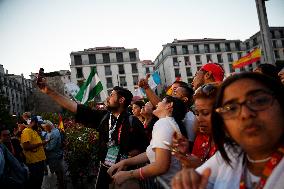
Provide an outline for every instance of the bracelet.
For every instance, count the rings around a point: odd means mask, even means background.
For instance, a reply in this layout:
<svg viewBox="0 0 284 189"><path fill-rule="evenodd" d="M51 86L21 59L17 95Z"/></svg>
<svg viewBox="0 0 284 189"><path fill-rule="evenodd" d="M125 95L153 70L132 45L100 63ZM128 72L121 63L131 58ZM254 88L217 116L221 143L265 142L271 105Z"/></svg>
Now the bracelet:
<svg viewBox="0 0 284 189"><path fill-rule="evenodd" d="M142 168L139 168L139 171L140 179L143 180L145 179L143 175L143 173Z"/></svg>

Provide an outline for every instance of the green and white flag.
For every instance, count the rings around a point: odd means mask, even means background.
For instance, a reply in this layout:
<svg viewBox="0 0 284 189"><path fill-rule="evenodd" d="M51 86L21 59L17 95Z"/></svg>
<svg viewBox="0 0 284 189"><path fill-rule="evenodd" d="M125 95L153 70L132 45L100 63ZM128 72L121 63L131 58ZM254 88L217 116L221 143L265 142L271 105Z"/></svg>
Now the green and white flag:
<svg viewBox="0 0 284 189"><path fill-rule="evenodd" d="M90 101L103 90L103 87L101 82L97 74L95 67L94 66L91 70L90 75L89 75L87 80L86 81L80 89L80 90L75 97L75 98L83 104L85 104L89 101Z"/></svg>

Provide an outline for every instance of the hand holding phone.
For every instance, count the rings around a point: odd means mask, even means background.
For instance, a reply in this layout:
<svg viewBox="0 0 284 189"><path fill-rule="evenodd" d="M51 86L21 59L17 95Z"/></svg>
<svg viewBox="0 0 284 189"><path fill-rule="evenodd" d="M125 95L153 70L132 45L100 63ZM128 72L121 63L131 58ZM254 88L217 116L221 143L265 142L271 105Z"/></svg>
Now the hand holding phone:
<svg viewBox="0 0 284 189"><path fill-rule="evenodd" d="M37 85L40 89L44 88L45 85L41 82L43 82L44 74L44 69L42 68L40 68L37 79Z"/></svg>
<svg viewBox="0 0 284 189"><path fill-rule="evenodd" d="M171 145L168 141L163 141L164 144L168 147L169 147L169 148L171 152L179 154L186 157L189 157L191 155L182 152L176 147Z"/></svg>

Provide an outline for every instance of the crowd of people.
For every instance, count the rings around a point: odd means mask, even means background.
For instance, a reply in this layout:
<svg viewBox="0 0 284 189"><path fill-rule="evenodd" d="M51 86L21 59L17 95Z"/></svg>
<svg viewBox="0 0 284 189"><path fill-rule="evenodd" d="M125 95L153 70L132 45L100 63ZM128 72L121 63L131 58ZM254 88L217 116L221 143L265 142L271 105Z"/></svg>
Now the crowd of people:
<svg viewBox="0 0 284 189"><path fill-rule="evenodd" d="M172 92L161 99L149 86L148 81L149 76L141 78L138 85L144 89L147 99L133 101L133 94L127 89L115 86L106 101L105 109L94 109L84 105L78 104L49 87L45 79L40 83L39 87L42 92L48 95L61 106L74 113L76 121L87 127L94 128L99 132L99 150L98 157L100 161L99 170L94 187L98 189L113 188L143 188L143 182L152 179L152 187L157 189L157 177L161 186L175 189L188 188L267 188L283 188L284 164L283 158L284 154L284 69L278 71L272 64L260 64L253 72L235 73L224 79L224 71L221 65L216 63L207 63L197 71L191 84L176 80L171 86ZM27 126L19 125L19 129L14 132L15 140L9 139L9 130L1 129L1 141L8 150L18 161L27 165L29 172L29 179L21 188L40 188L46 165L57 175L59 189L65 187L63 167L63 154L59 130L48 120L42 121L36 116L24 115ZM6 170L0 160L0 175ZM39 127L46 131L46 136L40 131ZM0 147L0 156L4 152Z"/></svg>

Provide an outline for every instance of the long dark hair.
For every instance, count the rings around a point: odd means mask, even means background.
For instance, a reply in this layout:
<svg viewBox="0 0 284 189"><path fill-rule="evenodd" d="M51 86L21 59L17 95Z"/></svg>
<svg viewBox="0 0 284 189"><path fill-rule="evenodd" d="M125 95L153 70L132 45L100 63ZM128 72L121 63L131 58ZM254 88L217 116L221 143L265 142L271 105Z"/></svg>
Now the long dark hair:
<svg viewBox="0 0 284 189"><path fill-rule="evenodd" d="M175 97L169 96L167 95L165 98L167 103L169 103L173 102L173 107L172 116L178 125L180 130L182 134L183 135L187 138L188 138L187 134L186 129L183 123L183 119L184 119L187 112L187 109L185 104L182 100Z"/></svg>
<svg viewBox="0 0 284 189"><path fill-rule="evenodd" d="M275 98L278 102L279 103L282 110L284 113L284 86L281 82L263 74L247 72L247 73L236 74L227 78L221 85L220 89L219 89L213 109L214 110L219 107L222 106L222 103L224 95L224 90L230 85L235 82L239 80L245 79L249 79L257 82L263 85L273 92ZM237 145L230 137L226 136L225 130L225 126L223 120L223 118L217 112L213 111L212 114L211 120L212 124L212 132L214 141L221 155L225 161L226 161L229 165L231 161L226 152L224 145L225 144L230 148L234 150L238 147L238 143Z"/></svg>

